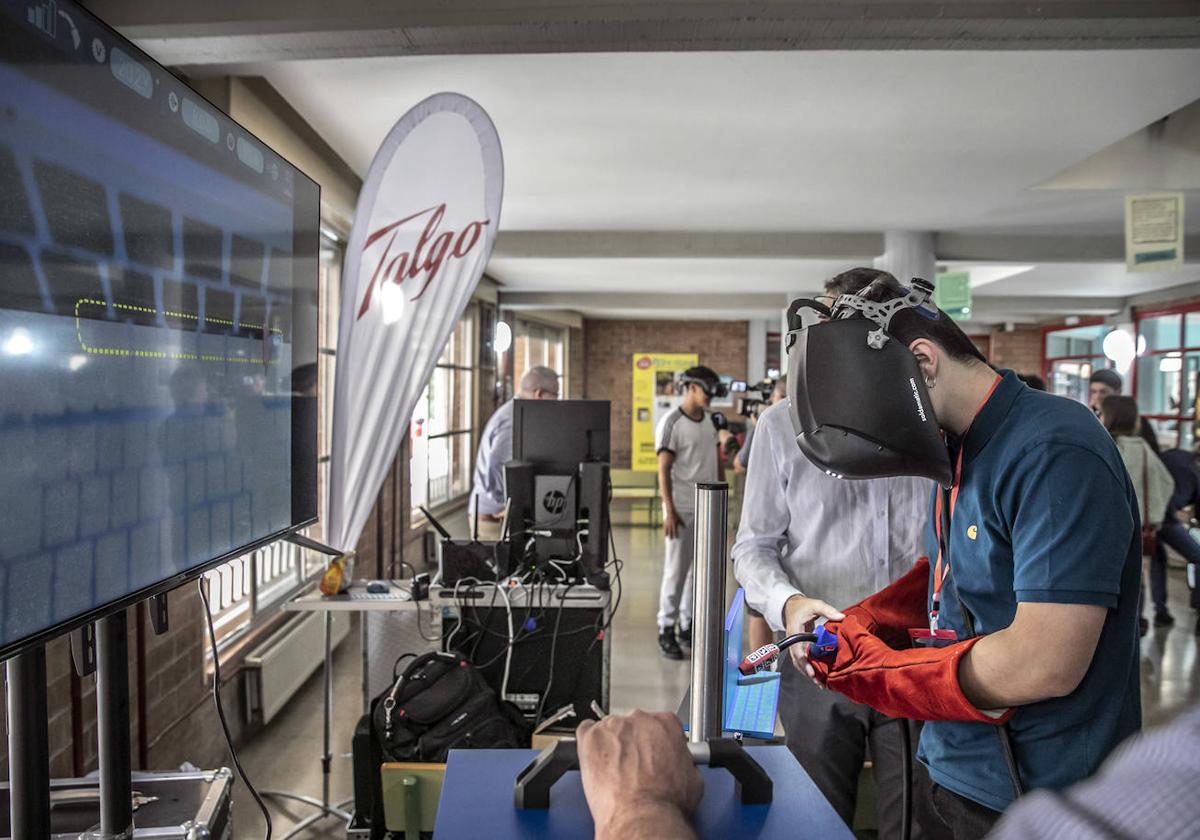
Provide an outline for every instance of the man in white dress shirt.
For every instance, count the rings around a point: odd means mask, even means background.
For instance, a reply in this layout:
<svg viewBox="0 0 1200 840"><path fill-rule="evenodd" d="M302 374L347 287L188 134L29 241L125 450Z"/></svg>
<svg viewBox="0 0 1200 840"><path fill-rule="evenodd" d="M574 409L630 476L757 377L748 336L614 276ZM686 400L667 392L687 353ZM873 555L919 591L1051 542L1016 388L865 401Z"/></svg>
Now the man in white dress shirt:
<svg viewBox="0 0 1200 840"><path fill-rule="evenodd" d="M804 457L796 443L787 400L769 407L759 418L750 460L737 539L732 551L734 573L752 607L761 613L773 629L793 634L810 628L815 620L841 617L839 610L872 595L909 571L922 553L933 485L929 480L907 477L848 482L828 476ZM902 751L899 727L912 724L885 716L838 693L821 689L808 678L802 648L797 644L779 662L782 680L779 712L789 748L848 825L852 825L859 777L868 745L877 781L880 837L900 837ZM876 271L860 268L834 277L825 288L830 298L859 291L875 279ZM913 759L913 778L926 785L923 768ZM911 728L913 751L918 741L916 727ZM919 808L923 797L913 796Z"/></svg>

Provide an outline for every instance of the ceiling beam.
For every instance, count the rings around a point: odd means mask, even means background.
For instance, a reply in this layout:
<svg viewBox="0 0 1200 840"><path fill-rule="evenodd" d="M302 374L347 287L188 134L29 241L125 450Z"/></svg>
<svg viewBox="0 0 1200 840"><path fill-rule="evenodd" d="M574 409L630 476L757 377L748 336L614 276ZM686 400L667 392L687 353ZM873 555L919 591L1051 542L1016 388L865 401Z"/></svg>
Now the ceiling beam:
<svg viewBox="0 0 1200 840"><path fill-rule="evenodd" d="M523 231L502 230L497 237L494 256L503 259L692 259L843 259L872 260L883 252L884 234L872 232L703 232L667 231ZM934 246L939 261L987 263L1125 262L1124 240L1122 236L1054 234L997 234L962 232L937 233ZM1190 235L1185 238L1185 255L1200 255L1200 235Z"/></svg>
<svg viewBox="0 0 1200 840"><path fill-rule="evenodd" d="M754 310L777 311L783 309L788 304L788 295L773 293L727 294L683 294L624 292L608 293L586 292L539 292L509 291L501 289L500 304L509 309L562 309L579 311L600 310L645 310L649 313L683 309L690 311Z"/></svg>
<svg viewBox="0 0 1200 840"><path fill-rule="evenodd" d="M585 258L615 259L652 258L781 259L797 258L810 259L872 258L883 251L883 234L866 232L826 233L775 232L605 231L501 231L497 236L494 257L517 259L542 258L572 259Z"/></svg>
<svg viewBox="0 0 1200 840"><path fill-rule="evenodd" d="M785 309L791 296L773 293L727 294L705 294L618 292L609 293L583 292L512 291L501 288L500 306L515 310L568 310L594 316L620 312L621 317L632 317L635 312L647 318L682 317L768 317L777 315ZM1033 323L1061 316L1110 316L1125 310L1130 302L1124 297L1008 296L974 295L972 303L971 323L976 324L998 324L1006 322Z"/></svg>
<svg viewBox="0 0 1200 840"><path fill-rule="evenodd" d="M1035 321L1049 320L1057 316L1105 316L1117 313L1126 307L1127 299L1123 297L1019 296L990 296L972 295L971 321L998 323L1008 320L1022 320L1023 316Z"/></svg>
<svg viewBox="0 0 1200 840"><path fill-rule="evenodd" d="M944 232L937 234L935 247L938 259L947 261L1021 263L1072 262L1126 262L1124 236L1084 235L993 234L961 232ZM1200 235L1185 236L1184 255L1200 254Z"/></svg>
<svg viewBox="0 0 1200 840"><path fill-rule="evenodd" d="M1200 298L1200 282L1196 282L1140 294L1128 298L1126 302L1128 307L1148 308L1166 304L1175 304L1184 300Z"/></svg>
<svg viewBox="0 0 1200 840"><path fill-rule="evenodd" d="M952 3L930 0L762 0L751 4L734 0L659 0L655 2L592 2L588 0L414 0L402 3L381 3L376 0L342 0L334 5L321 0L208 0L202 3L171 3L160 0L89 0L86 5L164 63L178 65L225 64L275 60L410 55L641 51L862 49L937 49L941 50L1175 48L1200 46L1200 20L1194 0L986 0Z"/></svg>

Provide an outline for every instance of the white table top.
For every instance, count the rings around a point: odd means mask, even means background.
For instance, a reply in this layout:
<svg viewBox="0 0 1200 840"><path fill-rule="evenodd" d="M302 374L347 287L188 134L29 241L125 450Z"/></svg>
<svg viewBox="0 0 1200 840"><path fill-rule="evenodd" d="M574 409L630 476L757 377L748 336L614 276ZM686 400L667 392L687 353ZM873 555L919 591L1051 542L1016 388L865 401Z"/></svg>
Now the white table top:
<svg viewBox="0 0 1200 840"><path fill-rule="evenodd" d="M281 606L284 611L304 612L343 611L349 612L415 610L419 604L411 599L408 580L387 581L390 591L386 594L370 595L366 594L366 581L359 580L353 583L348 593L332 597L323 596L316 585ZM547 586L537 597L549 597L548 605L559 603L567 607L608 607L611 603L612 593L584 585L571 586L567 602L553 600L568 593L568 587L561 585ZM433 606L457 606L458 601L476 601L485 597L478 592L470 594L471 587L462 586L456 599L453 587L431 586L429 600ZM523 607L530 598L535 597L533 588L521 586L509 589L511 606ZM496 584L488 582L479 587L486 590ZM503 602L496 599L490 606L502 606Z"/></svg>
<svg viewBox="0 0 1200 840"><path fill-rule="evenodd" d="M282 605L283 611L309 612L332 611L349 611L353 612L411 610L417 608L417 603L411 599L407 581L388 581L389 593L369 596L366 590L366 581L354 581L348 593L331 597L323 596L315 586Z"/></svg>

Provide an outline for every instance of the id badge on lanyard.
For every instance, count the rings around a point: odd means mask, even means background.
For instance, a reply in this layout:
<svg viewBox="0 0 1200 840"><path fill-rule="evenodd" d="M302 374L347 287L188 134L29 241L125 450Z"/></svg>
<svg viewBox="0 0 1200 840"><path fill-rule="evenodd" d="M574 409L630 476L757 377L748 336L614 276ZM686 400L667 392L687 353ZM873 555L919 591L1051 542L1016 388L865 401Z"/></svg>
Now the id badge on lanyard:
<svg viewBox="0 0 1200 840"><path fill-rule="evenodd" d="M951 522L961 482L963 456L965 449L965 435L956 455L953 482L950 491L940 488L935 503L935 531L938 543L938 555L934 571L933 590L929 612L929 628L911 628L908 632L913 645L919 647L944 647L959 641L956 631L939 627L942 588L950 573L949 547L951 538ZM973 416L978 416L994 393L1001 380L997 378ZM971 621L968 617L965 631L972 633ZM969 615L960 600L965 616Z"/></svg>
<svg viewBox="0 0 1200 840"><path fill-rule="evenodd" d="M934 570L933 589L930 605L928 628L911 628L907 631L914 647L944 647L959 641L955 630L939 627L942 588L950 573L949 543L951 531L950 527L960 481L962 453L961 448L956 463L954 482L951 491L940 490L935 502L935 531L938 543L938 554Z"/></svg>

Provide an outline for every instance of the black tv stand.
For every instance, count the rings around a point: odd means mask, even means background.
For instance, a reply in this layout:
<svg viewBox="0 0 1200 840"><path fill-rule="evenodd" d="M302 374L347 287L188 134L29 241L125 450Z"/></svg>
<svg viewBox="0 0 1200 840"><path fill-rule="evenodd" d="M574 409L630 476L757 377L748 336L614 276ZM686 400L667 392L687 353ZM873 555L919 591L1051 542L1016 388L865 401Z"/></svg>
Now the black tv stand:
<svg viewBox="0 0 1200 840"><path fill-rule="evenodd" d="M50 817L50 790L46 654L44 645L39 644L9 659L6 665L10 794L10 837L34 840L48 840L51 834Z"/></svg>

